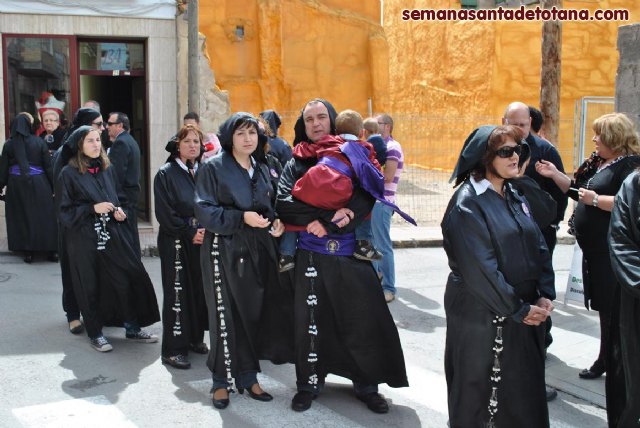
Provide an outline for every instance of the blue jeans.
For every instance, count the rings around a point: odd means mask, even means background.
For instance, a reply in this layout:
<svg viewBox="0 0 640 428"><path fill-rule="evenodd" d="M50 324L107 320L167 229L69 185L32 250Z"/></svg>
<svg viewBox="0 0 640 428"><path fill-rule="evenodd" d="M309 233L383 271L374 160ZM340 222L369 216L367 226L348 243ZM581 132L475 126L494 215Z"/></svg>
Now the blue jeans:
<svg viewBox="0 0 640 428"><path fill-rule="evenodd" d="M287 231L289 232L284 232L281 236L279 246L279 250L281 255L294 256L296 251L298 235L298 232Z"/></svg>
<svg viewBox="0 0 640 428"><path fill-rule="evenodd" d="M235 379L236 388L250 389L253 384L258 383L257 378L257 371L250 371L246 372L240 373L239 377ZM218 376L212 372L212 377L213 383L211 391L213 393L216 389L225 388L230 384L227 381L226 374L224 377Z"/></svg>
<svg viewBox="0 0 640 428"><path fill-rule="evenodd" d="M355 236L356 240L362 240L371 241L373 240L372 227L372 219L365 219L356 227L355 232Z"/></svg>
<svg viewBox="0 0 640 428"><path fill-rule="evenodd" d="M395 282L395 269L393 248L390 233L391 217L393 213L393 209L385 205L380 202L376 202L372 212L372 221L373 243L378 251L382 253L383 257L381 261L372 261L375 270L382 275L382 286L384 291L388 291L394 294L396 293Z"/></svg>

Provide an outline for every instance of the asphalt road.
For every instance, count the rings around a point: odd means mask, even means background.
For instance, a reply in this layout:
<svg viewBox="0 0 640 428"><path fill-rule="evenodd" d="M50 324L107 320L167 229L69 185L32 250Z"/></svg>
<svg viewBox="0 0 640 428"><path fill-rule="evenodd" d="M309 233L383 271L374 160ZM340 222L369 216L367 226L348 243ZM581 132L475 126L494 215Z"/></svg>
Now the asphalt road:
<svg viewBox="0 0 640 428"><path fill-rule="evenodd" d="M348 381L334 376L329 377L324 391L308 412L296 413L290 410L290 401L295 391L294 369L291 365L275 366L264 362L260 382L275 398L273 402L263 403L252 400L246 395L232 395L230 407L220 412L211 406L208 392L211 384L204 356L191 355L192 369L184 371L166 368L159 361L160 344L126 343L122 329L106 328L105 333L115 348L113 352L102 354L90 348L86 335L74 336L68 332L60 301L61 288L59 265L42 261L26 266L18 256L0 254L0 427L200 427L305 427L312 424L316 427L447 427L446 385L443 370L445 316L442 302L448 270L443 248L397 249L396 260L399 294L390 307L399 330L405 354L410 384L410 388L394 389L383 386L379 389L393 403L387 415L375 415L353 396ZM597 348L597 317L578 308L562 307L555 325L557 354L549 359L557 366L573 379L579 368L595 355ZM550 403L551 427L606 427L606 411L578 389L560 393L558 399ZM554 263L564 268L557 271L558 291L563 290L572 252L572 246L557 246ZM154 282L159 301L161 297L159 258L145 258L144 262ZM153 333L160 334L161 324L149 327ZM601 385L591 382L590 388L600 391ZM574 328L574 321L580 319L580 327Z"/></svg>

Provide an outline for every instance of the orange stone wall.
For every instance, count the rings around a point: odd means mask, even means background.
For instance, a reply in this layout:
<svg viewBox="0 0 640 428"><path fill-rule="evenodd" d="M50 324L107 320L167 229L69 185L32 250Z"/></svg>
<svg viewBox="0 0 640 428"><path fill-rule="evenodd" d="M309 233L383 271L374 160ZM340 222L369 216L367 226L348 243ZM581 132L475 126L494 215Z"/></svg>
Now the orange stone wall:
<svg viewBox="0 0 640 428"><path fill-rule="evenodd" d="M403 145L407 162L429 168L450 170L468 133L479 124L499 123L507 103L517 100L533 105L539 105L541 22L406 22L401 20L401 10L415 8L458 8L458 0L384 0L384 26L380 27L380 2L373 0L223 0L200 3L200 30L207 38L208 51L217 84L228 92L232 111L246 110L255 113L268 108L276 109L284 118L280 133L291 142L293 123L306 100L319 96L330 100L338 111L351 107L366 116L370 98L374 112L389 111L395 119L394 135ZM574 160L574 118L576 101L585 96L613 96L618 54L616 48L617 26L640 20L640 0L565 1L565 8L628 8L632 14L629 22L564 22L563 29L560 120L560 137L556 144L567 167L571 170ZM244 38L239 41L235 34L236 26L244 26Z"/></svg>

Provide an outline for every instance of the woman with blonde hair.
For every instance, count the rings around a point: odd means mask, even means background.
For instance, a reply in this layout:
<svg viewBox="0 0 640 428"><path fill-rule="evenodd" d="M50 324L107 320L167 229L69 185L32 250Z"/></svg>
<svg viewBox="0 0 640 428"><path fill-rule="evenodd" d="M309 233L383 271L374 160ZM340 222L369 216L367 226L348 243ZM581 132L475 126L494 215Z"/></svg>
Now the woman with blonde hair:
<svg viewBox="0 0 640 428"><path fill-rule="evenodd" d="M611 213L614 203L614 198L628 175L640 165L640 146L633 122L623 113L610 113L597 118L593 124L595 151L577 170L573 180L559 171L550 163L541 160L536 166L536 170L542 175L553 179L556 184L573 199L578 201L574 214L572 223L577 241L583 252L583 275L585 306L599 312L601 332L601 345L598 357L591 367L580 372L579 377L585 379L594 379L607 372L607 410L609 415L619 414L619 407L623 405L614 388L616 373L610 370L610 364L618 364L609 358L610 349L616 343L610 343L611 313L613 305L614 291L618 286L612 269L608 242Z"/></svg>

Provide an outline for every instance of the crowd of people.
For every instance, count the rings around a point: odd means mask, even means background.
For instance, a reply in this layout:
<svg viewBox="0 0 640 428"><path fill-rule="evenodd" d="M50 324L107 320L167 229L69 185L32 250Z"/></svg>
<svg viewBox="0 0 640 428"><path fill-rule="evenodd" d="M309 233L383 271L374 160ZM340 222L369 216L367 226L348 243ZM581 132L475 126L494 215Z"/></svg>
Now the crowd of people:
<svg viewBox="0 0 640 428"><path fill-rule="evenodd" d="M294 411L309 410L330 372L352 380L355 397L377 414L390 411L377 385L409 386L400 338L388 307L397 294L390 226L394 212L412 224L416 222L394 203L404 163L402 147L392 136L394 121L388 113L364 119L352 109L338 113L329 101L317 98L304 104L294 126L293 148L277 134L282 121L275 111L233 113L214 134L203 134L197 113L187 113L179 130L166 144L167 158L153 180L163 298L160 312L151 280L142 263L136 216L140 187L140 150L125 112L110 112L105 125L98 102L89 101L74 114L69 128L61 129L58 111L41 111L40 135L34 135L34 118L28 112L15 116L0 158L0 188L4 190L9 250L23 253L28 264L38 252L61 264L62 302L71 334L86 332L91 346L102 353L114 349L101 330L105 326L123 326L127 340L152 344L160 339L142 328L162 320L161 363L177 369L190 369L189 352L208 354L207 365L212 375L211 397L214 408L225 409L234 391L266 403L274 398L259 384L260 360L295 364L297 391L290 404ZM633 122L622 113L606 114L593 122L595 152L569 177L556 148L539 134L543 118L538 110L518 101L507 105L501 124L477 127L465 141L451 178L457 188L446 209L441 226L450 269L444 300L447 323L445 363L450 427L549 427L548 403L557 393L545 386L545 351L552 342L551 321L556 294L552 261L557 231L571 197L578 203L568 224L583 252L585 306L600 313L601 351L592 365L577 374L586 381L605 375L609 426L629 427L640 418L639 372L633 357L640 354L640 267L639 191L640 141Z"/></svg>

